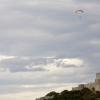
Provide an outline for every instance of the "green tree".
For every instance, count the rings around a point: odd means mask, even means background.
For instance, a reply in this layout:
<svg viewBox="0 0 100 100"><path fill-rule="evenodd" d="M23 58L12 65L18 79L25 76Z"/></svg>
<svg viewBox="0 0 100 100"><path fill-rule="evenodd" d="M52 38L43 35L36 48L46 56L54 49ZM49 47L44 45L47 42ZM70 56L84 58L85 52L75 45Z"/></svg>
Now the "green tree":
<svg viewBox="0 0 100 100"><path fill-rule="evenodd" d="M58 94L54 91L53 91L49 93L45 96L50 96Z"/></svg>

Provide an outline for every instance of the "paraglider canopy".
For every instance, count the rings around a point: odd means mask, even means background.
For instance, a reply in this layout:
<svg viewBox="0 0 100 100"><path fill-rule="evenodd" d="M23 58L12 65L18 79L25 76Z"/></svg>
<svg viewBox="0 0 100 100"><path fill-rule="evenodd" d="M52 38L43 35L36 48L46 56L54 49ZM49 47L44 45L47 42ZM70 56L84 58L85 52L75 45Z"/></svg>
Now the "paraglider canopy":
<svg viewBox="0 0 100 100"><path fill-rule="evenodd" d="M83 12L84 14L83 10L78 10L74 13L81 12Z"/></svg>

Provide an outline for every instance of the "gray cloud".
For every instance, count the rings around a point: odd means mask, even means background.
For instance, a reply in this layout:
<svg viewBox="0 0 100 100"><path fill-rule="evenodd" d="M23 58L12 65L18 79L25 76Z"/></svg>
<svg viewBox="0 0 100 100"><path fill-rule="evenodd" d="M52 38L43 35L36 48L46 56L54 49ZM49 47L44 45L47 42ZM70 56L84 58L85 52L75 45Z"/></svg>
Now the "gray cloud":
<svg viewBox="0 0 100 100"><path fill-rule="evenodd" d="M37 61L36 59L27 59L17 58L14 58L10 59L2 60L0 64L1 68L3 68L6 72L8 70L12 72L19 72L32 71L44 71L44 69L39 67L35 68L31 68L33 65L34 65L35 66L40 64L43 63L39 61L41 60ZM33 63L35 64L31 65L29 64ZM29 68L27 68L28 66Z"/></svg>
<svg viewBox="0 0 100 100"><path fill-rule="evenodd" d="M53 63L56 67L68 68L66 67L76 67L76 66L72 64L68 65L63 61L63 58L62 61L59 61L55 62L55 60L59 60L60 59L55 57L53 58L31 58L27 59L18 57L14 58L1 60L0 64L1 68L5 71L9 70L11 72L23 72L30 71L28 72L35 71L48 71L43 67L45 66L50 67L48 66L52 66Z"/></svg>

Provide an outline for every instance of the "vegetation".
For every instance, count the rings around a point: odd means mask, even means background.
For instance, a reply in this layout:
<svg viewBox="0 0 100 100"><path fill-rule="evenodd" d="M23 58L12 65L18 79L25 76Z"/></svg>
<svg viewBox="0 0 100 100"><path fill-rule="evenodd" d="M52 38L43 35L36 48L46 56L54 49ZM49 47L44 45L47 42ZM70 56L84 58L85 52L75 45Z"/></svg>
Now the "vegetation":
<svg viewBox="0 0 100 100"><path fill-rule="evenodd" d="M100 91L96 91L88 89L89 88L85 88L81 90L73 90L71 91L65 90L60 93L58 93L54 92L54 91L47 94L46 96L50 96L54 95L54 98L49 100L100 100L99 97L100 99Z"/></svg>

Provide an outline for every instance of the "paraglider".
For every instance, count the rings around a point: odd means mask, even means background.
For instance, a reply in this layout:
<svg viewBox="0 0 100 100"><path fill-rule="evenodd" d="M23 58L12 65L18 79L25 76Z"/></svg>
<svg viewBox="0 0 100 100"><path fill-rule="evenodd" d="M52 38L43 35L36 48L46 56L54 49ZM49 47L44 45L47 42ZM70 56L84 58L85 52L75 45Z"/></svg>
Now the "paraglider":
<svg viewBox="0 0 100 100"><path fill-rule="evenodd" d="M84 13L84 11L82 10L76 10L75 13L80 13L78 12ZM80 16L79 18L81 18Z"/></svg>

